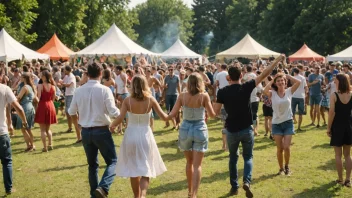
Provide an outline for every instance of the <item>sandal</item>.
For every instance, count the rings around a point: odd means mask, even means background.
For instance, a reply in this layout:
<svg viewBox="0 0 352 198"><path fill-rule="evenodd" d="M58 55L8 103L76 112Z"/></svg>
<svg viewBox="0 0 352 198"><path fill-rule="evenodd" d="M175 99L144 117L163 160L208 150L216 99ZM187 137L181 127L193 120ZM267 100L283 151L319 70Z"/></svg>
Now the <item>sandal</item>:
<svg viewBox="0 0 352 198"><path fill-rule="evenodd" d="M31 147L29 147L25 149L24 152L29 152L33 150L33 148Z"/></svg>
<svg viewBox="0 0 352 198"><path fill-rule="evenodd" d="M42 151L43 152L48 152L48 149L43 148Z"/></svg>
<svg viewBox="0 0 352 198"><path fill-rule="evenodd" d="M340 185L344 185L343 181L339 180L335 180L335 183Z"/></svg>
<svg viewBox="0 0 352 198"><path fill-rule="evenodd" d="M351 181L349 180L345 180L344 185L345 186L351 188Z"/></svg>

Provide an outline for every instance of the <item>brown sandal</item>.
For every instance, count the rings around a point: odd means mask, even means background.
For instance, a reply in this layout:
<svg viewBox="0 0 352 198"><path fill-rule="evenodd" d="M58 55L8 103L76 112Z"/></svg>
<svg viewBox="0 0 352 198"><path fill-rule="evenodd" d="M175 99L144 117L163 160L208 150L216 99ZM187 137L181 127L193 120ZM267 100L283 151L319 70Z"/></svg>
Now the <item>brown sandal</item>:
<svg viewBox="0 0 352 198"><path fill-rule="evenodd" d="M339 180L335 180L335 183L340 185L344 185L343 181Z"/></svg>
<svg viewBox="0 0 352 198"><path fill-rule="evenodd" d="M344 185L345 186L350 188L351 187L351 183L350 180L345 180Z"/></svg>

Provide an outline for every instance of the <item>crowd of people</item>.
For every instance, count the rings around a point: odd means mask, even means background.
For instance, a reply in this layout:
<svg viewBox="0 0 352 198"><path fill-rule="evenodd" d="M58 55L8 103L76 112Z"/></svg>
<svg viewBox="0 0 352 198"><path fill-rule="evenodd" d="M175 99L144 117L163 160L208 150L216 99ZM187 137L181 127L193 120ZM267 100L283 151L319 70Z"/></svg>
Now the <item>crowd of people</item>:
<svg viewBox="0 0 352 198"><path fill-rule="evenodd" d="M292 137L297 132L302 131L302 120L310 105L311 126L326 127L328 135L331 139L330 145L334 147L338 178L335 182L351 188L350 176L352 167L350 148L352 141L352 128L351 115L352 105L350 85L352 79L351 64L338 62L332 63L307 62L286 64L286 56L282 55L275 59L258 60L245 64L235 60L228 64L213 63L201 64L193 60L186 60L171 64L163 63L150 65L142 56L136 64L124 66L111 64L91 62L71 65L67 62L57 62L47 63L32 61L18 68L14 62L7 65L0 63L0 119L0 141L7 147L0 150L0 156L3 167L4 182L6 193L10 194L12 189L12 161L10 137L15 136L14 129L21 130L26 146L23 152L32 152L36 150L32 129L37 122L41 131L42 153L54 149L53 124L57 124L57 115L61 114L67 121L67 133L75 132L77 139L75 143L83 145L88 163L90 191L91 197L107 197L115 176L130 178L132 190L135 197L146 197L150 179L158 176L167 170L164 164L153 135L154 119L165 120L165 128L170 128L180 131L177 142L186 159L186 175L188 187L188 197L195 198L199 190L204 154L208 150L209 137L207 123L208 117L217 117L222 120L222 149L229 152L229 165L231 189L229 195L238 195L239 186L237 166L240 142L244 161L243 188L247 197L253 197L251 186L254 138L261 135L258 130L259 121L258 112L261 102L264 119L265 136L275 141L277 149L278 175L291 175L290 165L291 145ZM107 165L100 182L98 176L98 150L103 157ZM125 135L117 153L112 134ZM346 175L344 181L343 172L342 154L346 162Z"/></svg>

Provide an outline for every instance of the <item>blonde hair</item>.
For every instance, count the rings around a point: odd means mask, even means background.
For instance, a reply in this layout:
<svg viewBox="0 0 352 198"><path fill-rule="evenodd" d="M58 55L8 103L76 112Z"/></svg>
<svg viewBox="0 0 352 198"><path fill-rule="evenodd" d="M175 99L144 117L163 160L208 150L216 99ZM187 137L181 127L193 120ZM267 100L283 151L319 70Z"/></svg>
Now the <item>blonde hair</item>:
<svg viewBox="0 0 352 198"><path fill-rule="evenodd" d="M192 73L188 78L187 85L187 90L191 95L195 95L199 93L203 93L205 91L205 87L204 84L203 79L200 74L196 73Z"/></svg>
<svg viewBox="0 0 352 198"><path fill-rule="evenodd" d="M132 80L131 87L131 97L137 100L142 100L146 97L150 97L151 96L151 92L150 89L148 85L147 79L142 75L135 75Z"/></svg>

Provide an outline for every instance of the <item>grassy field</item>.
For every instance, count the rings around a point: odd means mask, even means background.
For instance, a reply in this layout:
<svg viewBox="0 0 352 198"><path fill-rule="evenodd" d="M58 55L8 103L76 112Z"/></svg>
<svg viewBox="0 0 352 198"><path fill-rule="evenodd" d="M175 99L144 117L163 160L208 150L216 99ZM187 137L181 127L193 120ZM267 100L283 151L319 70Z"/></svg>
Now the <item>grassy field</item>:
<svg viewBox="0 0 352 198"><path fill-rule="evenodd" d="M262 124L259 131L261 136L255 138L254 153L254 162L252 187L255 197L352 197L351 189L337 186L332 182L338 177L335 170L333 149L329 147L329 139L326 135L325 128L306 127L309 123L309 116L305 116L303 127L306 131L297 134L293 137L293 141L290 167L292 171L292 176L276 176L278 169L275 144L268 138L263 136L264 132ZM15 192L9 197L32 198L44 198L89 197L88 168L84 151L81 144L75 144L75 133L62 133L67 129L65 118L59 117L59 124L51 126L54 134L54 150L47 153L41 153L42 144L38 127L34 131L37 151L29 153L24 153L25 144L20 131L16 131L16 136L12 140L14 175L14 186ZM187 188L185 172L185 159L182 152L178 151L176 141L178 133L169 129L163 129L163 122L157 121L154 134L161 154L168 171L152 181L148 193L148 197L156 197L179 198L187 197ZM205 156L203 164L203 174L198 197L210 198L225 197L230 189L228 167L228 153L222 151L221 128L220 120L210 120L208 124L209 130L209 149ZM121 197L133 197L128 179L116 178L111 188L110 197L116 198ZM123 136L114 135L117 152ZM239 161L239 173L242 178L243 164L242 157ZM100 156L101 167L100 172L101 177L104 167L104 162ZM244 192L240 191L238 197L244 197ZM0 195L4 194L4 190L1 186ZM264 123L262 115L260 123Z"/></svg>

